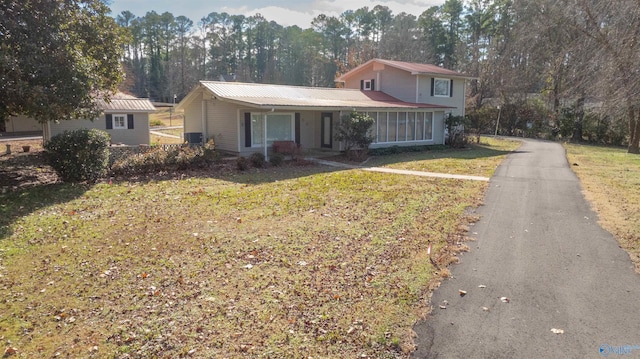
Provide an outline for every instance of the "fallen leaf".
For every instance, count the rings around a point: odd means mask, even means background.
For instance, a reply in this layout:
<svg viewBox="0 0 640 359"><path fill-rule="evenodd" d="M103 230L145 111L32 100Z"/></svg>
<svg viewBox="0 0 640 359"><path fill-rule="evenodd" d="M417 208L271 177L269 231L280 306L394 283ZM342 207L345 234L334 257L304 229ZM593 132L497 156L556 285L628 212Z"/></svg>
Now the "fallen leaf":
<svg viewBox="0 0 640 359"><path fill-rule="evenodd" d="M237 219L236 217L236 222L238 223L242 223L242 219L238 217Z"/></svg>
<svg viewBox="0 0 640 359"><path fill-rule="evenodd" d="M467 293L467 291L461 290L459 290L459 295L462 297L466 295Z"/></svg>
<svg viewBox="0 0 640 359"><path fill-rule="evenodd" d="M559 329L553 328L551 330L552 333L557 334L564 334L564 330L563 329Z"/></svg>
<svg viewBox="0 0 640 359"><path fill-rule="evenodd" d="M510 301L510 299L506 297L500 297L500 300L504 303L509 303Z"/></svg>
<svg viewBox="0 0 640 359"><path fill-rule="evenodd" d="M4 357L6 357L17 354L18 351L17 348L13 347L7 347L4 352Z"/></svg>
<svg viewBox="0 0 640 359"><path fill-rule="evenodd" d="M250 269L254 266L250 263L246 265L245 264L244 268L249 269Z"/></svg>
<svg viewBox="0 0 640 359"><path fill-rule="evenodd" d="M477 287L479 288L487 288L485 287L487 286L482 284Z"/></svg>
<svg viewBox="0 0 640 359"><path fill-rule="evenodd" d="M490 308L486 307L482 307L482 310L485 311L490 311Z"/></svg>
<svg viewBox="0 0 640 359"><path fill-rule="evenodd" d="M441 309L445 309L448 308L444 305L440 305L439 308Z"/></svg>

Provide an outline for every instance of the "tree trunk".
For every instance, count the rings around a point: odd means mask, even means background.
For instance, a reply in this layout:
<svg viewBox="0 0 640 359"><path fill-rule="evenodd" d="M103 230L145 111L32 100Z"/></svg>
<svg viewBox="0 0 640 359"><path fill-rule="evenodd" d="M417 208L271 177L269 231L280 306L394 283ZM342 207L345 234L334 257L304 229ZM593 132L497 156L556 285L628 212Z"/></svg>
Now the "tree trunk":
<svg viewBox="0 0 640 359"><path fill-rule="evenodd" d="M640 109L633 106L629 106L628 110L629 120L629 132L630 136L629 140L628 153L635 154L640 154Z"/></svg>
<svg viewBox="0 0 640 359"><path fill-rule="evenodd" d="M584 111L584 107L585 97L581 96L576 103L576 114L574 122L574 127L572 139L575 142L581 142L583 139L583 129Z"/></svg>

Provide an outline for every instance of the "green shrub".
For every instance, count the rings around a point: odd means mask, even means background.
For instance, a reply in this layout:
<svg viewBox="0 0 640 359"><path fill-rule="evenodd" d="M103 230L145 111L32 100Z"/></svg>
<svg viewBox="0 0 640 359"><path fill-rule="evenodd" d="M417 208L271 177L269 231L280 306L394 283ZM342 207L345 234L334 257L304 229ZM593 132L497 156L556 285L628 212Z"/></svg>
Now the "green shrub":
<svg viewBox="0 0 640 359"><path fill-rule="evenodd" d="M245 157L239 156L236 162L237 169L241 171L245 171L245 170L249 169L250 165L250 160Z"/></svg>
<svg viewBox="0 0 640 359"><path fill-rule="evenodd" d="M150 120L150 126L164 126L164 123L162 121L158 119L153 119L155 120Z"/></svg>
<svg viewBox="0 0 640 359"><path fill-rule="evenodd" d="M347 157L352 160L361 160L365 158L368 152L369 145L373 142L373 136L369 133L376 120L364 113L352 112L341 117L336 129L335 140L344 142L344 146Z"/></svg>
<svg viewBox="0 0 640 359"><path fill-rule="evenodd" d="M285 158L284 154L280 153L273 153L269 158L269 162L274 166L279 166L283 163Z"/></svg>
<svg viewBox="0 0 640 359"><path fill-rule="evenodd" d="M108 133L104 131L95 129L77 129L79 130L67 131L52 137L44 146L49 164L51 165L64 182L77 182L84 181L93 182L105 176L108 168L110 137Z"/></svg>
<svg viewBox="0 0 640 359"><path fill-rule="evenodd" d="M265 163L265 158L264 154L256 152L250 155L249 159L251 163L254 167L259 168L264 167Z"/></svg>

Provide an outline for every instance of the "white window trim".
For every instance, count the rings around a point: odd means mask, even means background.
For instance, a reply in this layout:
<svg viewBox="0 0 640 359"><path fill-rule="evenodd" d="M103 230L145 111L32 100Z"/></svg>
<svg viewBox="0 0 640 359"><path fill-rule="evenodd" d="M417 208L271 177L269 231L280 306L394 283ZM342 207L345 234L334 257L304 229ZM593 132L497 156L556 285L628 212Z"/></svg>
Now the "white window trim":
<svg viewBox="0 0 640 359"><path fill-rule="evenodd" d="M124 130L128 129L128 119L126 114L113 114L112 117L112 129L117 130L126 129ZM123 124L122 126L118 124L116 120L118 118L123 118Z"/></svg>
<svg viewBox="0 0 640 359"><path fill-rule="evenodd" d="M366 91L374 91L374 89L372 89L372 85L371 80L364 80L363 90Z"/></svg>
<svg viewBox="0 0 640 359"><path fill-rule="evenodd" d="M451 79L443 78L434 78L434 93L434 97L450 97L451 85ZM437 87L435 84L435 82L439 82L437 81L447 81L446 92L446 94L437 94L436 91Z"/></svg>
<svg viewBox="0 0 640 359"><path fill-rule="evenodd" d="M289 112L270 112L268 113L251 113L252 118L255 115L260 115L263 125L269 127L265 118L269 115L290 115L291 131L292 137L294 137L293 142L295 139L295 113ZM264 138L266 137L267 129L266 127L262 129L263 137L264 143L260 144L254 144L253 127L253 122L250 124L252 125L251 132L252 136L251 143L252 141L251 148L263 148L266 146L270 146L268 143L268 139Z"/></svg>

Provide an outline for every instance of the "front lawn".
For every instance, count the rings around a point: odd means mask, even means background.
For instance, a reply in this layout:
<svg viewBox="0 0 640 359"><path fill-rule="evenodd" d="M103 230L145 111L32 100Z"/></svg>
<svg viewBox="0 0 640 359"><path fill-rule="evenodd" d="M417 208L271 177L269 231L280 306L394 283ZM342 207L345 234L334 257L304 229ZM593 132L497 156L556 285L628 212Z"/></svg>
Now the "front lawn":
<svg viewBox="0 0 640 359"><path fill-rule="evenodd" d="M497 139L489 137L482 137L480 144L470 143L469 148L413 152L373 157L365 165L398 169L455 174L491 177L504 156L520 147L520 141Z"/></svg>
<svg viewBox="0 0 640 359"><path fill-rule="evenodd" d="M232 357L312 357L316 358L399 357L411 350L411 326L427 312L429 287L448 270L434 268L426 250L432 244L435 263L449 264L452 250L465 249L459 242L468 207L480 205L486 182L447 180L367 172L359 170L338 171L320 166L284 167L223 174L204 172L167 179L106 183L92 186L61 184L25 188L0 195L0 287L4 293L0 306L0 336L23 357ZM494 165L499 158L478 155L467 161L469 170Z"/></svg>
<svg viewBox="0 0 640 359"><path fill-rule="evenodd" d="M623 248L628 251L636 266L636 270L640 273L640 155L627 153L626 149L583 145L565 144L569 161L574 171L580 179L586 197L592 204L599 215L601 224L617 238Z"/></svg>

